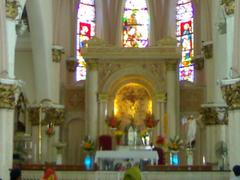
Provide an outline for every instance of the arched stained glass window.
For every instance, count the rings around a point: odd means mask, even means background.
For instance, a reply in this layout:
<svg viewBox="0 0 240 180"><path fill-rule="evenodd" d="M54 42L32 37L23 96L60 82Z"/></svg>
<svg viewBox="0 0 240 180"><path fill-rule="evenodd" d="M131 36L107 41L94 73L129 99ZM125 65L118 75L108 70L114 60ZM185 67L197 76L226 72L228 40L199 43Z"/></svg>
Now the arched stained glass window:
<svg viewBox="0 0 240 180"><path fill-rule="evenodd" d="M193 30L194 20L193 18L194 14L192 2L191 0L177 0L176 15L176 34L179 47L181 44L182 50L182 55L181 62L179 66L179 79L180 81L184 80L192 82L194 81L194 67L191 61L194 54L194 49L193 51L194 45L194 39Z"/></svg>
<svg viewBox="0 0 240 180"><path fill-rule="evenodd" d="M79 64L76 70L76 81L83 80L87 79L86 78L86 64L82 56L81 55L81 49L84 45L84 41L87 40L91 39L95 34L95 1L93 0L80 0L77 16L77 26L76 45L76 56L78 60Z"/></svg>
<svg viewBox="0 0 240 180"><path fill-rule="evenodd" d="M150 19L146 2L146 0L126 0L125 3L123 15L122 20L123 26L122 37L122 41L123 47L136 47L140 48L147 47L149 44L149 25Z"/></svg>

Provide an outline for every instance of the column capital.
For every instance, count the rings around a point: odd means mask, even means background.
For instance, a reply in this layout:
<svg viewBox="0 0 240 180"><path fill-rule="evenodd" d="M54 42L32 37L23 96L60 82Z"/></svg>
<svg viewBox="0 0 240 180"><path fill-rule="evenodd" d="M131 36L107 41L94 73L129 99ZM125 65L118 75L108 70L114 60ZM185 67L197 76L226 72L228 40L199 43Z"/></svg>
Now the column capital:
<svg viewBox="0 0 240 180"><path fill-rule="evenodd" d="M64 118L65 110L63 105L53 103L53 102L47 99L43 99L39 104L29 106L28 109L29 119L32 123L32 125L39 125L40 122L43 125L47 125L51 123L55 125L60 125L64 122Z"/></svg>
<svg viewBox="0 0 240 180"><path fill-rule="evenodd" d="M19 7L21 7L18 1L14 0L14 1L7 0L5 5L6 7L6 17L12 20L15 20L19 13Z"/></svg>
<svg viewBox="0 0 240 180"><path fill-rule="evenodd" d="M168 62L167 60L166 65L167 72L168 71L176 71L177 63L177 62L170 61Z"/></svg>
<svg viewBox="0 0 240 180"><path fill-rule="evenodd" d="M90 70L97 70L97 64L98 66L97 59L88 59L86 60L87 66L87 68Z"/></svg>
<svg viewBox="0 0 240 180"><path fill-rule="evenodd" d="M63 47L59 45L53 45L52 48L52 61L58 63L61 61L62 57L62 56L64 53L64 47Z"/></svg>
<svg viewBox="0 0 240 180"><path fill-rule="evenodd" d="M108 94L106 93L98 93L98 98L99 102L106 102L108 99Z"/></svg>
<svg viewBox="0 0 240 180"><path fill-rule="evenodd" d="M159 92L157 93L156 93L155 97L158 103L159 102L166 102L167 100L167 94L164 92Z"/></svg>
<svg viewBox="0 0 240 180"><path fill-rule="evenodd" d="M223 99L224 99L230 110L231 109L240 109L240 93L239 95L240 87L240 81L230 84L223 85L221 86L221 90L223 95Z"/></svg>
<svg viewBox="0 0 240 180"><path fill-rule="evenodd" d="M21 81L12 80L4 79L0 79L0 108L14 109L16 104L17 104L18 95L20 94L21 85Z"/></svg>
<svg viewBox="0 0 240 180"><path fill-rule="evenodd" d="M227 108L226 106L222 106L206 105L202 105L201 109L200 110L201 118L202 122L206 125L211 125L228 124L228 113Z"/></svg>
<svg viewBox="0 0 240 180"><path fill-rule="evenodd" d="M221 0L220 5L222 5L224 8L226 15L233 15L235 10L235 0Z"/></svg>

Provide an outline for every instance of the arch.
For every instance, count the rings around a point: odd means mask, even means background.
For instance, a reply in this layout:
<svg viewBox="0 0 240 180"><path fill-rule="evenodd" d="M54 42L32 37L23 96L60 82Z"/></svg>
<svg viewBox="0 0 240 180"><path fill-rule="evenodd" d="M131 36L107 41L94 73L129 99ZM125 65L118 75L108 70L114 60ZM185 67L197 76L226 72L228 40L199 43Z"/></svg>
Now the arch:
<svg viewBox="0 0 240 180"><path fill-rule="evenodd" d="M164 90L162 85L154 76L154 74L140 67L128 67L117 71L110 76L104 84L102 89L101 91L108 94L110 96L114 96L117 92L118 89L125 84L129 83L131 82L140 84L147 88L149 93L153 98L155 94L160 91L166 91Z"/></svg>

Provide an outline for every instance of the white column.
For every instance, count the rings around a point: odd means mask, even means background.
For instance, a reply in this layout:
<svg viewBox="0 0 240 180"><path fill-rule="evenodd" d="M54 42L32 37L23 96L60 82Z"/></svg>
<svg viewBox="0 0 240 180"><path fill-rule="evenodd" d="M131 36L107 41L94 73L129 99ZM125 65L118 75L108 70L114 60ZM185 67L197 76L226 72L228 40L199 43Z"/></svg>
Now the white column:
<svg viewBox="0 0 240 180"><path fill-rule="evenodd" d="M98 129L99 135L106 134L107 132L107 127L105 122L107 115L107 102L108 98L107 94L103 93L99 94L98 93L99 107L99 119L98 123L99 121Z"/></svg>
<svg viewBox="0 0 240 180"><path fill-rule="evenodd" d="M233 51L232 68L232 76L234 77L238 77L240 74L240 54L239 50L240 46L240 1L235 1L235 7L234 22L234 40Z"/></svg>
<svg viewBox="0 0 240 180"><path fill-rule="evenodd" d="M11 12L17 11L15 12L17 13L11 13L7 14L7 18L8 16L6 23L7 34L6 38L7 42L6 44L7 48L8 64L8 72L9 78L14 79L15 77L15 73L14 69L15 65L15 49L17 37L16 30L16 24L19 23L15 20L21 18L21 15L23 8L25 5L26 0L20 0L19 3L19 7L13 2L7 2L9 7L13 8L12 11L8 11Z"/></svg>
<svg viewBox="0 0 240 180"><path fill-rule="evenodd" d="M0 74L2 77L5 73L5 76L8 75L8 62L7 54L6 37L6 19L5 10L6 12L5 5L5 1L0 1Z"/></svg>
<svg viewBox="0 0 240 180"><path fill-rule="evenodd" d="M177 107L176 109L177 103L177 95L176 88L177 90L176 72L176 63L174 62L170 62L168 63L167 64L167 109L168 117L169 133L169 137L174 137L177 133Z"/></svg>
<svg viewBox="0 0 240 180"><path fill-rule="evenodd" d="M17 81L5 79L0 79L0 89L1 87L0 96L0 153L0 178L5 180L10 179L9 174L9 169L12 168L13 156L13 146L14 124L14 110L19 92L19 88L17 88Z"/></svg>
<svg viewBox="0 0 240 180"><path fill-rule="evenodd" d="M157 115L156 119L159 119L160 122L158 123L157 128L157 133L158 135L162 134L163 136L164 130L164 119L165 109L166 97L166 93L162 92L159 92L156 96L157 103L158 113L158 117Z"/></svg>
<svg viewBox="0 0 240 180"><path fill-rule="evenodd" d="M91 135L91 138L96 139L97 137L98 131L97 133L98 127L98 104L97 100L98 86L98 77L97 66L97 62L93 60L87 60L87 77L86 82L87 80L86 92L87 90L86 99L86 104L87 108L86 115L87 132L90 137Z"/></svg>
<svg viewBox="0 0 240 180"><path fill-rule="evenodd" d="M240 136L239 131L240 123L239 119L240 115L240 111L239 109L229 110L229 125L228 123L229 129L229 149L229 161L230 169L235 165L240 163L240 154L239 156L240 148L240 140L239 142Z"/></svg>
<svg viewBox="0 0 240 180"><path fill-rule="evenodd" d="M226 46L227 50L227 59L226 57L227 64L227 68L226 66L228 75L227 77L231 77L233 72L232 72L231 68L232 68L233 50L234 33L234 16L228 16L226 17L227 25L227 29L226 40L227 48Z"/></svg>
<svg viewBox="0 0 240 180"><path fill-rule="evenodd" d="M52 1L33 0L35 1L28 1L27 6L30 28L31 26L31 37L33 56L34 67L36 87L36 94L38 102L45 98L51 99L53 101L57 103L59 102L59 89L60 91L59 80L60 75L59 68L59 63L53 62L52 53L53 32L52 11Z"/></svg>

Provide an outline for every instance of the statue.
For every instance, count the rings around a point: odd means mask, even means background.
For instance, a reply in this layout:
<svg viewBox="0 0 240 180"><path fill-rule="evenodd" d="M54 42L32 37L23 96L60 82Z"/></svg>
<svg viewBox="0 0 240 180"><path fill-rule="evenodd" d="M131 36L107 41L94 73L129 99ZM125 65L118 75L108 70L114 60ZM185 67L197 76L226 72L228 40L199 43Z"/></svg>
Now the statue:
<svg viewBox="0 0 240 180"><path fill-rule="evenodd" d="M186 139L187 147L192 148L194 147L195 143L196 135L196 131L197 127L196 120L191 114L187 119L187 135Z"/></svg>

